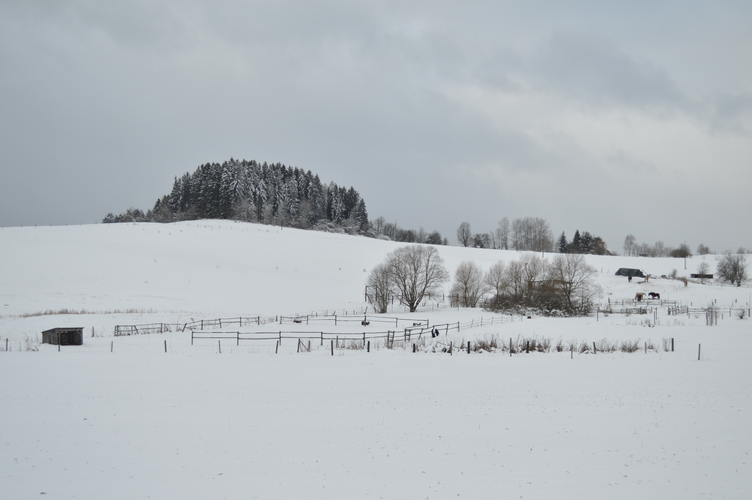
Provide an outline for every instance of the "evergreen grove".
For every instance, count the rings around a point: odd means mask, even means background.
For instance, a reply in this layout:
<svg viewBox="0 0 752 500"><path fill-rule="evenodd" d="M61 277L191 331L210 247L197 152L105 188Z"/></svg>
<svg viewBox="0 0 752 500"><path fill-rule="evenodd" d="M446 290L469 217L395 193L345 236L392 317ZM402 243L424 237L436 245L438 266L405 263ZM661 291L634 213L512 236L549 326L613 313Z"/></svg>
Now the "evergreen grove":
<svg viewBox="0 0 752 500"><path fill-rule="evenodd" d="M341 230L354 234L367 232L369 223L365 202L354 188L339 187L336 183L323 184L317 175L278 163L271 164L231 159L222 163L207 163L198 167L193 174L186 173L180 178L175 178L171 193L157 200L153 208L147 212L132 208L117 216L110 213L103 219L103 223L126 222L170 222L205 218L228 219L308 229L331 230Z"/></svg>

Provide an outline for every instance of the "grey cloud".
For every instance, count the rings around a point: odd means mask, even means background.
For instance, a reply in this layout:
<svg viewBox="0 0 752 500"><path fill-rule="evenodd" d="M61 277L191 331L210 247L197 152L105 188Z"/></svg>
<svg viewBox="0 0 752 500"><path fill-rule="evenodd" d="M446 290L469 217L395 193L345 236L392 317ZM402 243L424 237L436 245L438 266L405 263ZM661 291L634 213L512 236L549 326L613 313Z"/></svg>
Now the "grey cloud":
<svg viewBox="0 0 752 500"><path fill-rule="evenodd" d="M664 71L647 62L636 60L620 50L608 39L602 36L561 33L555 35L532 55L528 66L533 83L540 88L568 98L574 98L592 108L600 108L604 106L627 106L650 112L661 112L680 110L691 110L695 107Z"/></svg>
<svg viewBox="0 0 752 500"><path fill-rule="evenodd" d="M716 133L729 133L741 135L749 135L750 131L749 127L752 120L752 93L747 92L745 93L724 93L718 94L711 98L708 107L708 121L710 130Z"/></svg>
<svg viewBox="0 0 752 500"><path fill-rule="evenodd" d="M642 167L666 170L650 151L632 149L633 137L613 146L610 158L577 143L576 130L563 130L572 110L590 121L618 109L638 110L651 126L692 121L719 135L743 131L749 123L749 86L742 77L733 82L715 75L696 87L689 85L694 68L677 71L675 48L663 42L676 31L642 24L637 38L616 19L613 8L590 3L525 2L523 6L499 2L296 1L252 2L179 0L119 2L5 0L0 5L0 108L4 111L0 123L0 215L4 224L91 221L132 206L146 209L171 187L172 178L203 163L237 157L286 163L317 172L322 179L355 186L367 199L370 215L399 219L401 226L439 229L451 239L458 223L468 219L476 230L489 230L501 216L549 216L553 226L574 219L595 221L609 203L631 203L627 193L615 197L601 190ZM639 23L650 6L632 4L617 11L629 15L629 25ZM507 116L503 105L483 110L483 99L498 97L511 108ZM656 191L674 192L653 175ZM740 164L743 151L729 155L729 164ZM579 228L601 233L596 222ZM721 42L710 51L731 50ZM670 19L670 9L661 8L663 19ZM653 43L661 54L644 49ZM554 109L538 109L551 101Z"/></svg>

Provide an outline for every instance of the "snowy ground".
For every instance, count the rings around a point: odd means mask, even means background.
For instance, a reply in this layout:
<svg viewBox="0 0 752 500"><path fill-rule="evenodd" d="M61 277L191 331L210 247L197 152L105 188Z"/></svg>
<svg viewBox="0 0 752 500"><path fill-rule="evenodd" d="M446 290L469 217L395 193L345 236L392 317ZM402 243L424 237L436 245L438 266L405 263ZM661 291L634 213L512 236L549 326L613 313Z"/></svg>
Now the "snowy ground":
<svg viewBox="0 0 752 500"><path fill-rule="evenodd" d="M701 259L657 259L590 257L604 291L601 301L631 300L637 291L657 291L665 299L698 308L715 303L724 311L716 326L708 327L703 313L668 316L664 306L654 314L567 319L494 317L485 311L427 307L411 316L398 307L387 315L474 326L431 340L415 355L410 347L330 351L330 345L314 342L311 353L297 353L295 341L284 341L277 355L275 342L237 343L211 340L192 343L188 332L113 338L115 324L182 323L196 319L259 315L265 318L313 312L361 313L366 274L399 244L346 236L217 221L201 221L168 225L110 225L0 229L0 348L1 387L0 462L3 498L190 498L636 498L747 498L752 488L751 324L728 309L749 307L750 289L655 279L643 284L612 276L618 267L639 267L654 275L694 273ZM657 349L632 353L472 353L458 350L457 345L494 334L501 340L537 337L579 343L636 341L654 344ZM462 260L474 259L486 268L498 259L516 260L518 253L439 246L451 274ZM37 352L25 351L46 329L61 326L85 327L84 346L41 346ZM316 325L327 333L364 331L358 323ZM307 326L271 323L262 328L290 330ZM452 355L431 351L450 342L456 347ZM663 350L663 339L675 339L675 352ZM40 314L64 308L86 314Z"/></svg>

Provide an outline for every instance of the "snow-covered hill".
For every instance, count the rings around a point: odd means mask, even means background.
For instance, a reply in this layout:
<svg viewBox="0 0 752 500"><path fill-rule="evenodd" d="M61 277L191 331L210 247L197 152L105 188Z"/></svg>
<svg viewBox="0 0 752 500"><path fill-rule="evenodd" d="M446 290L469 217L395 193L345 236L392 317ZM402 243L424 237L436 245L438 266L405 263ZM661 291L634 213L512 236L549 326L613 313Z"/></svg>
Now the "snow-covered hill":
<svg viewBox="0 0 752 500"><path fill-rule="evenodd" d="M4 476L3 495L9 498L178 498L544 498L744 498L752 488L751 451L750 322L723 311L717 326L708 327L703 313L668 316L665 306L648 315L565 319L496 317L479 309L449 309L445 303L431 304L411 316L397 305L388 315L474 325L430 340L414 355L411 348L332 351L314 342L312 352L298 353L294 343L277 349L275 343L239 345L209 341L192 345L187 332L114 338L113 325L260 315L266 317L329 311L362 314L367 273L399 244L363 238L223 221L195 221L167 225L131 224L0 229L0 347L12 350L1 353L0 470ZM597 268L602 302L632 299L637 292L657 291L664 298L693 307L749 308L750 289L659 279L676 269L680 276L694 273L702 257L684 260L588 256L588 262ZM468 341L493 336L504 342L517 337L561 339L576 344L609 341L655 345L645 353L466 353L456 348ZM499 259L517 260L519 252L438 247L450 273L464 260L472 259L486 268ZM60 326L85 327L84 346L41 346L38 352L24 351L44 329ZM655 277L644 283L613 276L618 267L640 267ZM675 339L675 352L665 351L663 339ZM456 347L451 357L440 350L450 342ZM42 314L66 309L84 314Z"/></svg>

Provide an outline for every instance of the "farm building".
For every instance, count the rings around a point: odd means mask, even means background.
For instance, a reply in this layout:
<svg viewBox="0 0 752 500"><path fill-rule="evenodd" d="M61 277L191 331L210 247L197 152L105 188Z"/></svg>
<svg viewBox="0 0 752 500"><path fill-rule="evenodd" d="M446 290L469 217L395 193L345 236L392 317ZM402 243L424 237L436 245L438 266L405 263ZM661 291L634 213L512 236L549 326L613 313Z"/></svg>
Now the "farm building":
<svg viewBox="0 0 752 500"><path fill-rule="evenodd" d="M42 343L57 345L83 345L83 327L67 327L65 328L55 328L48 330L42 332Z"/></svg>
<svg viewBox="0 0 752 500"><path fill-rule="evenodd" d="M646 277L646 275L643 270L630 268L619 268L615 274L617 276Z"/></svg>

